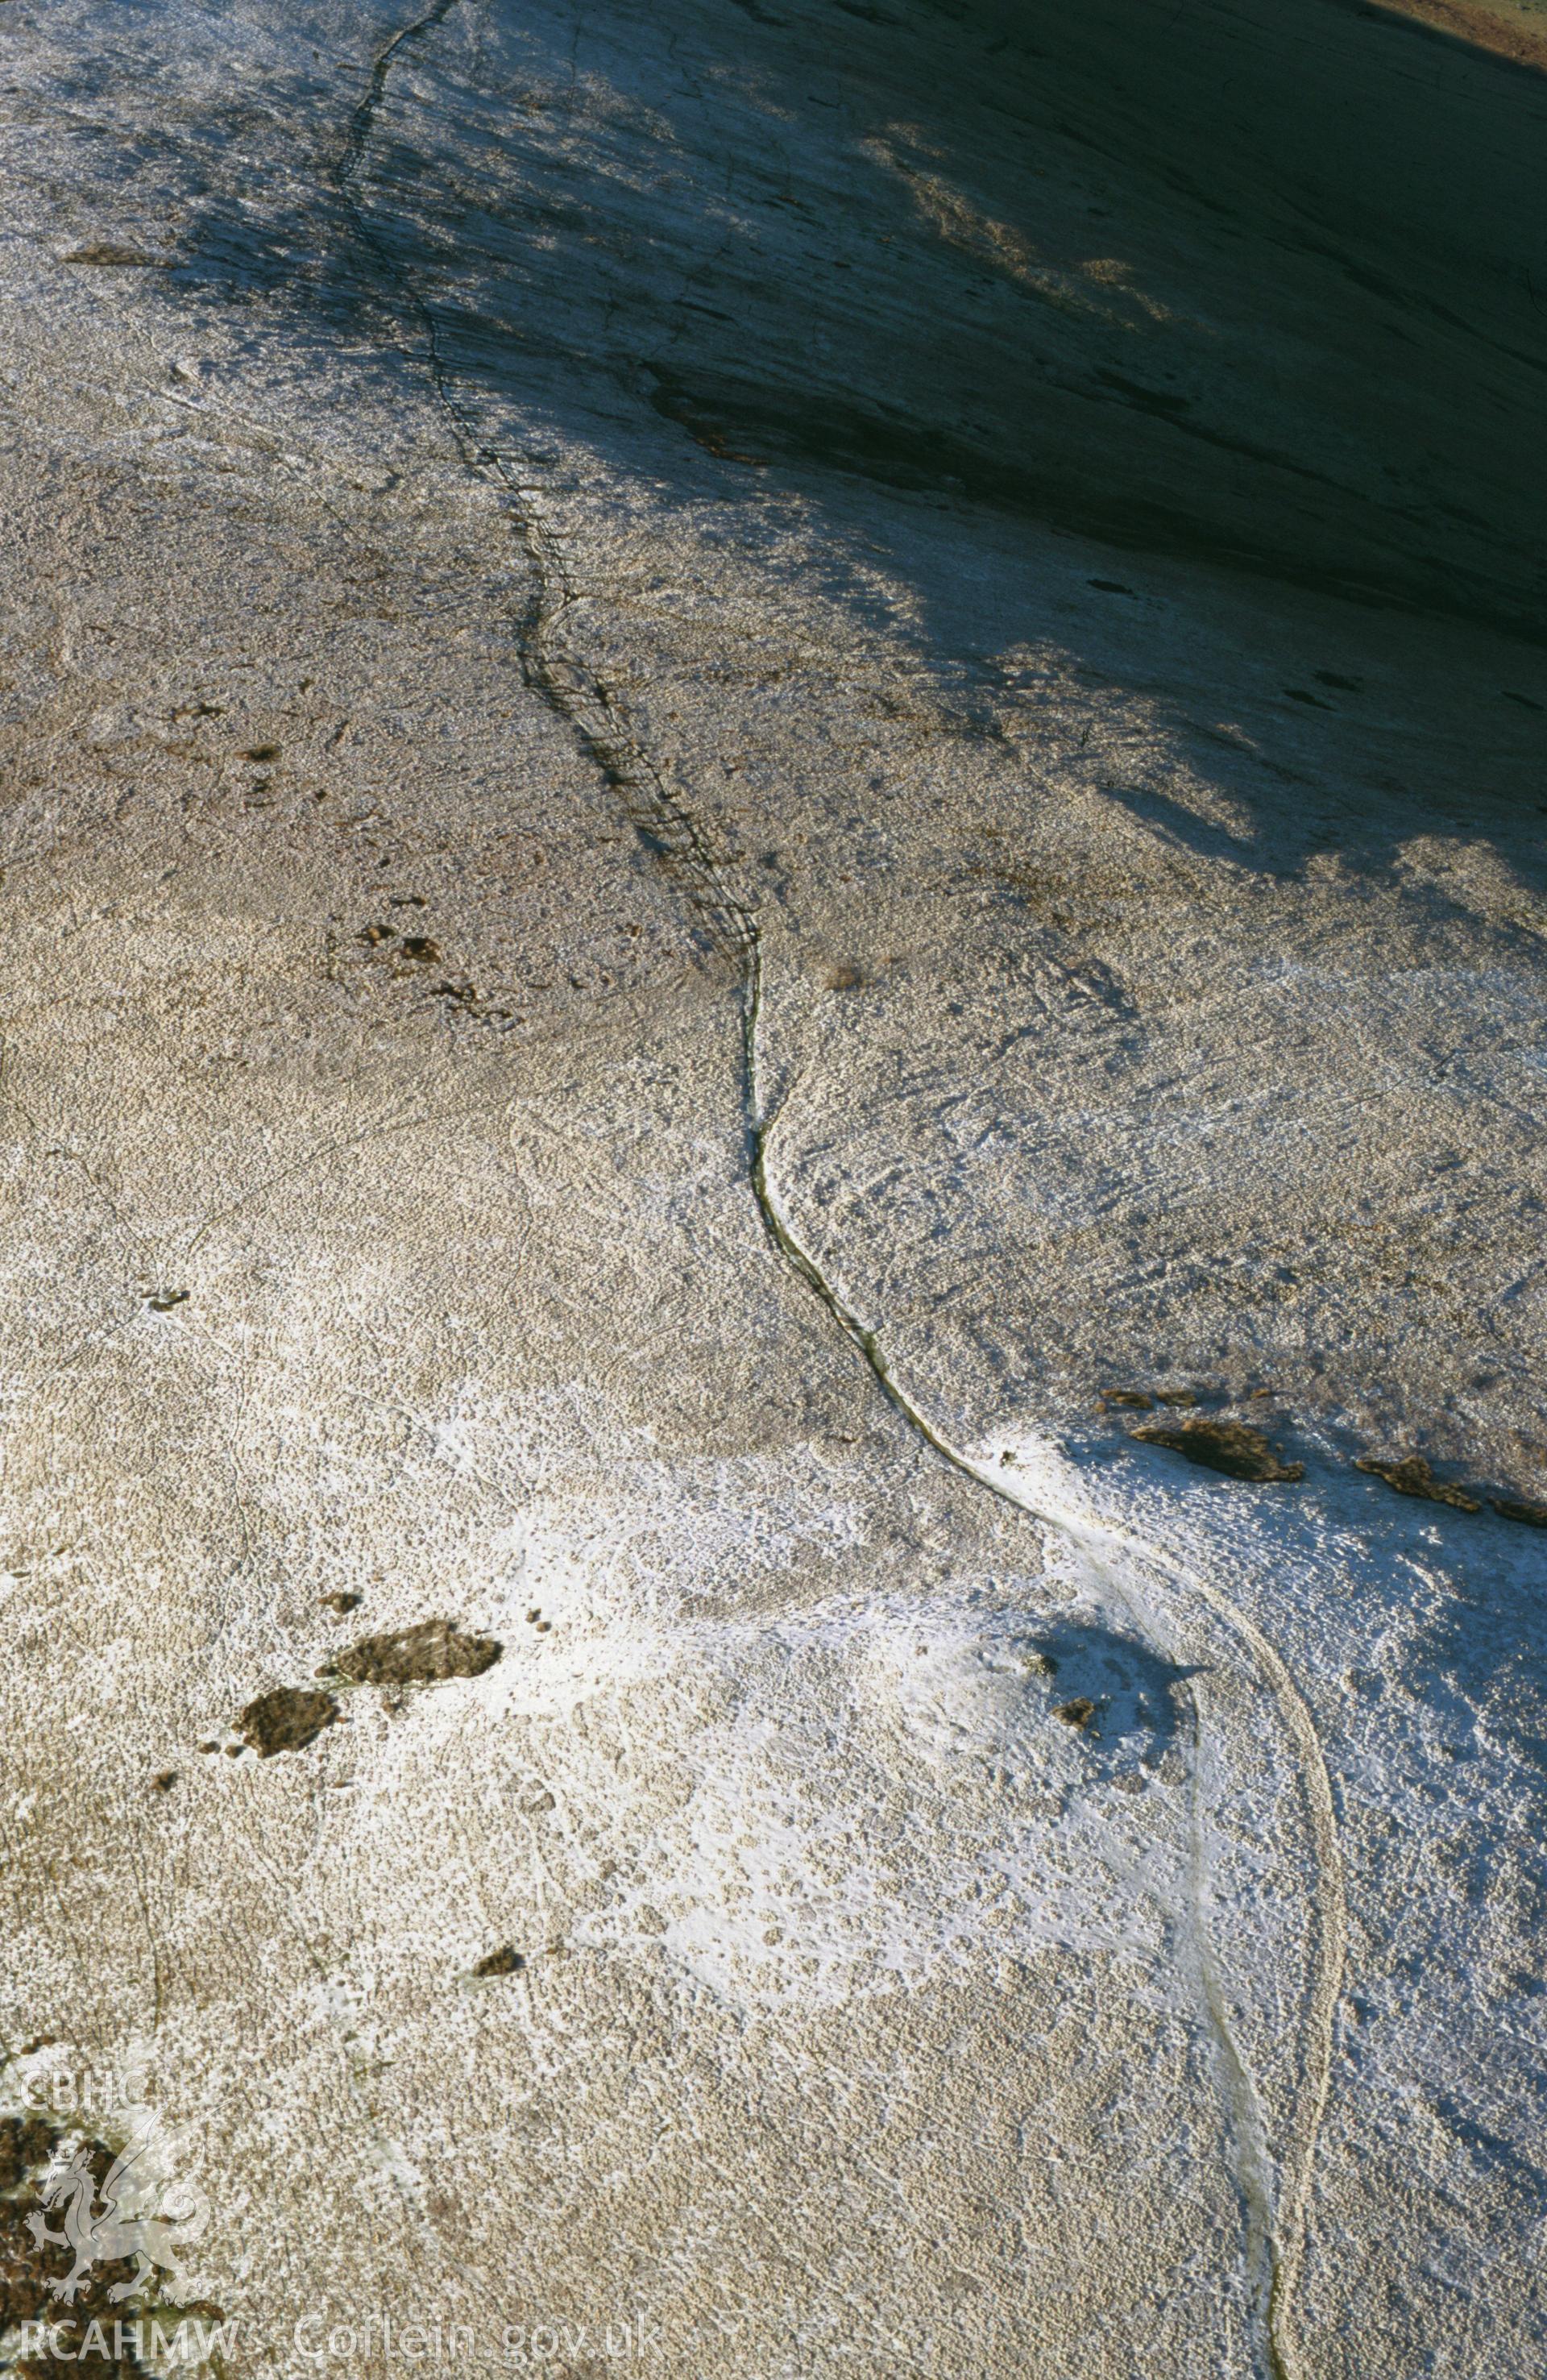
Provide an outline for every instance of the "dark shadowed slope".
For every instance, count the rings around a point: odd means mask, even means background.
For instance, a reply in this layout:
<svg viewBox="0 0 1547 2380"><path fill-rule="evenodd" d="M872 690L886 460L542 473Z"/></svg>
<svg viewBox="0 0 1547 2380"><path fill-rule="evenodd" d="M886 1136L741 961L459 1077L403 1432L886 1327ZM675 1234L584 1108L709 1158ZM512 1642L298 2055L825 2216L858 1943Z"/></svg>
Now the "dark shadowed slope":
<svg viewBox="0 0 1547 2380"><path fill-rule="evenodd" d="M741 468L782 458L960 492L1128 543L1237 563L1306 585L1542 633L1544 503L1538 458L1547 367L1547 81L1340 0L1203 0L1168 12L1133 0L1094 0L1078 9L1003 0L746 0L671 9L620 0L587 15L582 46L562 6L458 10L400 56L375 126L368 181L373 225L434 302L456 369L568 421L588 408L625 437L649 409ZM329 224L309 182L303 213L216 156L182 271L193 285L308 286L331 311L380 305L346 224Z"/></svg>

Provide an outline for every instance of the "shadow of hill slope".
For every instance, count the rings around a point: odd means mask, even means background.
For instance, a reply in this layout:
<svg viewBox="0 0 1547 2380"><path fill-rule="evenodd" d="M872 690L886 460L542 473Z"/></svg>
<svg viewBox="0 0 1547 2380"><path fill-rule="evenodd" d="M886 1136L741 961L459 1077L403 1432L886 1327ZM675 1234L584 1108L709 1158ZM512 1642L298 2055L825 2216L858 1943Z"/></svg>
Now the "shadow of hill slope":
<svg viewBox="0 0 1547 2380"><path fill-rule="evenodd" d="M463 5L397 56L357 185L376 229L435 309L453 368L507 400L565 419L582 406L620 431L648 409L731 467L816 464L904 487L942 489L1122 544L1236 565L1325 592L1470 618L1539 639L1547 632L1547 498L1537 462L1547 361L1547 81L1338 0L1199 0L1168 15L1131 0L1094 0L1074 12L1037 0L743 0L610 1L577 24L564 7ZM184 286L284 288L338 320L370 310L369 276L324 185L307 213L230 200L215 171L196 208Z"/></svg>

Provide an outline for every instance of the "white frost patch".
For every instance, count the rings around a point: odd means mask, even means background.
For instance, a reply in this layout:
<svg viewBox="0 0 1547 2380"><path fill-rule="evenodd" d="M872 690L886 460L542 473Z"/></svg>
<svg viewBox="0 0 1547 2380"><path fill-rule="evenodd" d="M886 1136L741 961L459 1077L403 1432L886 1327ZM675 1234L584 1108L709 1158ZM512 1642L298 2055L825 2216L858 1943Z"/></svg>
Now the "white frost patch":
<svg viewBox="0 0 1547 2380"><path fill-rule="evenodd" d="M1165 1681L1142 1647L1114 1635L1093 1603L1033 1597L1035 1583L966 1581L931 1598L833 1602L794 1619L663 1630L646 1652L637 1621L590 1645L594 1693L611 1659L617 1686L654 1671L650 1695L627 1694L628 1774L645 1840L607 1906L586 1922L577 1937L600 1949L658 1944L670 1961L730 2001L755 2006L794 1996L828 2000L910 1986L985 1957L1024 1959L1058 1948L1127 1955L1147 1967L1162 1955L1182 1894L1180 1763L1168 1747L1176 1725ZM1083 1725L1058 1712L1084 1696L1096 1714Z"/></svg>

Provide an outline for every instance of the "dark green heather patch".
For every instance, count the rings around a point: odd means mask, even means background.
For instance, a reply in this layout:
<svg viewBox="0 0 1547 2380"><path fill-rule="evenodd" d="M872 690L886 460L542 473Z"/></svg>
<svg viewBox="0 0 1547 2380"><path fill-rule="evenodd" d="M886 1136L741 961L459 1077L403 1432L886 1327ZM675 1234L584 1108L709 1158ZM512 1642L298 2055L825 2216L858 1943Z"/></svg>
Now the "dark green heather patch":
<svg viewBox="0 0 1547 2380"><path fill-rule="evenodd" d="M55 2126L42 2111L34 2110L23 2116L10 2115L0 2119L0 2196L18 2191L33 2168L41 2169L48 2162L55 2135Z"/></svg>
<svg viewBox="0 0 1547 2380"><path fill-rule="evenodd" d="M270 1690L250 1702L237 1717L237 1731L261 1757L271 1757L284 1751L303 1749L343 1715L332 1695L319 1690L288 1687Z"/></svg>
<svg viewBox="0 0 1547 2380"><path fill-rule="evenodd" d="M427 1684L482 1674L499 1659L503 1648L497 1639L465 1633L445 1619L431 1619L408 1627L364 1638L337 1656L320 1674L337 1676L353 1683L389 1685Z"/></svg>
<svg viewBox="0 0 1547 2380"><path fill-rule="evenodd" d="M103 240L93 242L65 254L60 261L66 263L142 269L168 269L173 260L145 252L120 243Z"/></svg>
<svg viewBox="0 0 1547 2380"><path fill-rule="evenodd" d="M1458 1487L1436 1479L1426 1459L1415 1454L1401 1458L1359 1458L1355 1467L1382 1480L1398 1493L1432 1501L1474 1513L1481 1510L1479 1500Z"/></svg>
<svg viewBox="0 0 1547 2380"><path fill-rule="evenodd" d="M1238 1421L1197 1418L1147 1425L1130 1433L1135 1439L1164 1446L1184 1455L1188 1460L1234 1478L1261 1482L1295 1482L1303 1477L1303 1464L1283 1464L1261 1432Z"/></svg>
<svg viewBox="0 0 1547 2380"><path fill-rule="evenodd" d="M481 1978L502 1976L523 1972L526 1963L524 1956L508 1944L490 1952L477 1961L473 1970L475 1975Z"/></svg>
<svg viewBox="0 0 1547 2380"><path fill-rule="evenodd" d="M1492 1501L1495 1512L1507 1520L1541 1527L1547 1527L1547 1503L1520 1499L1493 1498Z"/></svg>

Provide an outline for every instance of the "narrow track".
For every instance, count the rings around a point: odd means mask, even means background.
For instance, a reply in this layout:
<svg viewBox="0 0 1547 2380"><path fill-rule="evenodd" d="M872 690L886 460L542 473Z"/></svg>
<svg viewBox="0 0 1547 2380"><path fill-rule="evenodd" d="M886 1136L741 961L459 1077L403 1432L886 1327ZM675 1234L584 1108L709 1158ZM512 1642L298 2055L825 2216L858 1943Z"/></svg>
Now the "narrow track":
<svg viewBox="0 0 1547 2380"><path fill-rule="evenodd" d="M447 362L436 316L365 211L356 188L393 64L406 47L438 27L463 0L439 1L378 53L334 173L335 190L357 236L422 344L400 351L427 373L464 468L502 495L526 563L529 592L513 619L523 682L566 728L682 899L703 940L739 970L742 1005L741 1104L749 1186L771 1248L858 1354L876 1386L912 1435L937 1459L972 1486L1073 1542L1104 1576L1141 1636L1165 1654L1165 1633L1112 1560L1129 1554L1202 1602L1270 1691L1297 1755L1299 1783L1316 1858L1311 1978L1301 2032L1301 2082L1287 2144L1275 2162L1256 2082L1233 2034L1208 1922L1207 1822L1198 1782L1203 1717L1196 1690L1187 1685L1194 1745L1190 1961L1230 2110L1258 2366L1267 2380L1300 2380L1294 2313L1304 2255L1307 2208L1330 2083L1335 2014L1346 1954L1347 1925L1341 1855L1331 1786L1312 1717L1280 1655L1251 1620L1215 1587L1130 1536L1033 1501L997 1471L946 1439L898 1378L877 1330L865 1323L798 1237L775 1189L768 1158L781 1111L766 1098L760 1045L766 990L759 915L711 834L666 783L628 719L625 704L563 633L576 593L533 482L537 466L488 445Z"/></svg>

